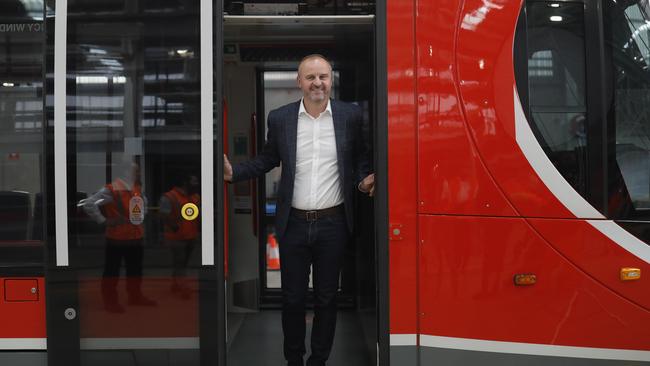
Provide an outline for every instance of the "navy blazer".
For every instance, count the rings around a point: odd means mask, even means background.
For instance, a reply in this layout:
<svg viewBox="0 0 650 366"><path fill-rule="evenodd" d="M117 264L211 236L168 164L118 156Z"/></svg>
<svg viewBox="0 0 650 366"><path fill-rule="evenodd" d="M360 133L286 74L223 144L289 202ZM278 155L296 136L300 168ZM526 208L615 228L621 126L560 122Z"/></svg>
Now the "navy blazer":
<svg viewBox="0 0 650 366"><path fill-rule="evenodd" d="M268 126L267 140L263 149L257 156L248 161L233 165L233 182L259 177L282 163L281 181L279 186L276 210L276 236L281 239L285 232L289 218L294 188L296 157L298 115L301 101L297 101L274 110L269 113L267 122ZM338 101L330 100L335 134L339 175L341 179L345 210L348 227L352 233L354 218L354 193L362 179L368 175L370 170L370 148L368 134L363 124L363 118L361 108L356 105Z"/></svg>

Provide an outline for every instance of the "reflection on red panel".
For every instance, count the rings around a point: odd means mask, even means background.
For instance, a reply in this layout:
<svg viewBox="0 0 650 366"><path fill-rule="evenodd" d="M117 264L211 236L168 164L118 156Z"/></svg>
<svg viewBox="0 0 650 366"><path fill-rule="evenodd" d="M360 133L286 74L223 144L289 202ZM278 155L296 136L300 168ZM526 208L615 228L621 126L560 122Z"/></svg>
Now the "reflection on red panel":
<svg viewBox="0 0 650 366"><path fill-rule="evenodd" d="M627 251L612 241L586 221L580 220L554 220L534 219L529 221L547 241L571 261L595 279L630 300L650 310L650 265ZM641 279L634 281L620 281L620 269L628 267L641 269Z"/></svg>
<svg viewBox="0 0 650 366"><path fill-rule="evenodd" d="M449 20L457 19L460 13L461 2L441 2L423 1L418 3L417 31L418 85L419 188L420 212L429 213L510 216L517 214L499 190L485 168L470 139L461 109L457 91L454 62L455 56L455 27L457 23Z"/></svg>
<svg viewBox="0 0 650 366"><path fill-rule="evenodd" d="M389 144L388 148L389 192L389 220L391 224L401 225L401 241L390 241L390 333L417 333L416 283L417 233L416 215L417 211L416 160L416 118L414 65L414 1L396 0L387 0L387 32L388 42L387 46L388 60L388 122Z"/></svg>
<svg viewBox="0 0 650 366"><path fill-rule="evenodd" d="M0 338L42 338L46 337L45 306L45 295L44 278L33 278L14 277L10 278L0 278L0 293L4 295L0 299ZM31 292L36 285L36 293ZM30 300L25 301L20 299Z"/></svg>
<svg viewBox="0 0 650 366"><path fill-rule="evenodd" d="M193 278L184 279L184 284L190 291L186 293L180 293L172 291L173 278L149 278L145 277L142 281L142 293L148 298L153 300L157 303L152 306L129 305L125 278L118 279L117 290L118 303L123 307L123 312L110 312L106 310L103 302L101 286L102 279L84 279L79 282L80 336L84 338L109 338L118 337L123 338L154 337L198 337L198 281Z"/></svg>
<svg viewBox="0 0 650 366"><path fill-rule="evenodd" d="M487 2L483 0L466 0L464 4L459 24L457 44L457 64L462 102L475 143L490 172L511 202L522 215L540 217L572 217L570 213L550 192L538 177L521 151L515 140L514 117L514 85L513 46L514 32L522 1L498 0Z"/></svg>
<svg viewBox="0 0 650 366"><path fill-rule="evenodd" d="M609 348L650 350L650 318L647 311L612 292L581 272L546 243L523 219L450 216L420 216L420 237L423 241L420 260L420 311L424 313L420 323L421 334L518 342ZM520 273L536 274L537 284L530 286L514 286L513 276Z"/></svg>

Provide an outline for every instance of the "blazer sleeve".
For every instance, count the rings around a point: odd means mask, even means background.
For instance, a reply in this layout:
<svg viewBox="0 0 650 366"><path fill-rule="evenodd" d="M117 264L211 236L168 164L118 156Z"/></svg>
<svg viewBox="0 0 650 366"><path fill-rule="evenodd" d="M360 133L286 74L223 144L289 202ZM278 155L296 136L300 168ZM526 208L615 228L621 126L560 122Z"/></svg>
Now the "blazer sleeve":
<svg viewBox="0 0 650 366"><path fill-rule="evenodd" d="M355 140L355 156L357 157L355 169L356 173L355 190L362 180L371 173L372 169L371 162L371 149L369 128L368 124L364 122L363 115L360 107L355 106L354 110Z"/></svg>
<svg viewBox="0 0 650 366"><path fill-rule="evenodd" d="M278 138L280 125L274 113L270 112L267 122L268 129L266 142L263 148L256 157L244 162L233 165L233 182L241 181L259 177L266 173L275 167L279 166L281 161L280 154L278 150Z"/></svg>

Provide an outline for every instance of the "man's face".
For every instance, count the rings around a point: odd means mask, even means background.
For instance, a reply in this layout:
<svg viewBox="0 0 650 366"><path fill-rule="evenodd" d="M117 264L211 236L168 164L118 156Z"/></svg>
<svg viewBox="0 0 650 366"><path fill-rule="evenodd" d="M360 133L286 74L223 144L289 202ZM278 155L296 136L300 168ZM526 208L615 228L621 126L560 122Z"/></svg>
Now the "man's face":
<svg viewBox="0 0 650 366"><path fill-rule="evenodd" d="M312 102L319 103L328 100L330 96L331 86L331 67L326 61L320 58L312 58L303 62L300 66L298 72L298 85L302 90L304 98Z"/></svg>

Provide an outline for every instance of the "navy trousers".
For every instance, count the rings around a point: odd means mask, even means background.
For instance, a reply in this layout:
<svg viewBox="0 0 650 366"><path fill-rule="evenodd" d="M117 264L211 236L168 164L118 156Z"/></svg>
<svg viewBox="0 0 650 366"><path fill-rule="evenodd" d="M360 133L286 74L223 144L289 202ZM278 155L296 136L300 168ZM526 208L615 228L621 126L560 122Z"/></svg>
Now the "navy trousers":
<svg viewBox="0 0 650 366"><path fill-rule="evenodd" d="M342 265L345 248L349 235L344 212L312 221L290 216L284 237L280 238L280 255L283 302L282 321L284 336L284 355L290 366L303 365L303 357L305 353L305 335L306 331L305 306L309 283L310 265L313 265L314 316L311 340L311 355L307 361L308 366L324 365L330 354L334 337L337 315L336 296L339 286L339 276Z"/></svg>

